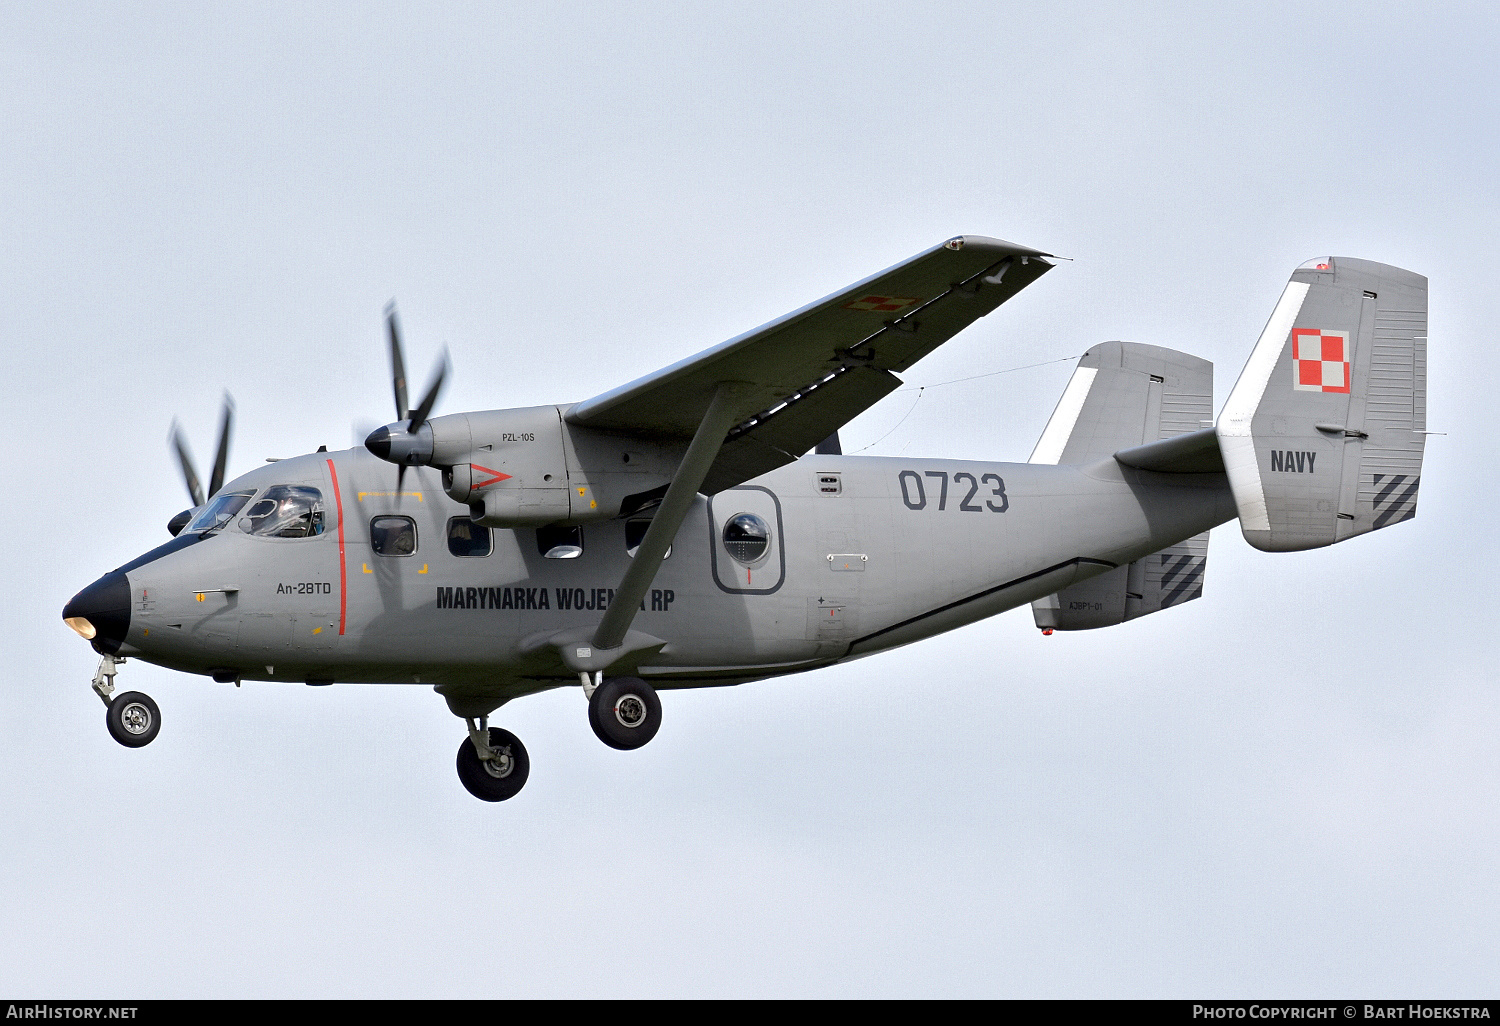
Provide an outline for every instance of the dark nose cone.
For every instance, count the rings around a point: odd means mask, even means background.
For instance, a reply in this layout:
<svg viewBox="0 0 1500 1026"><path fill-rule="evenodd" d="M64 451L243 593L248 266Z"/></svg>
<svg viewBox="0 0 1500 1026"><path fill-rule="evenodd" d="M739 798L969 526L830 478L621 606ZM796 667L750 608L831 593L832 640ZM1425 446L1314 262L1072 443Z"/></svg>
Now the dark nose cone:
<svg viewBox="0 0 1500 1026"><path fill-rule="evenodd" d="M64 608L62 616L80 635L88 636L79 618L94 632L91 642L95 650L103 654L115 654L119 649L128 631L130 619L130 586L126 574L117 571L106 575L77 594Z"/></svg>
<svg viewBox="0 0 1500 1026"><path fill-rule="evenodd" d="M368 451L382 460L388 460L391 452L391 435L388 427L382 426L371 432L367 437L364 444Z"/></svg>

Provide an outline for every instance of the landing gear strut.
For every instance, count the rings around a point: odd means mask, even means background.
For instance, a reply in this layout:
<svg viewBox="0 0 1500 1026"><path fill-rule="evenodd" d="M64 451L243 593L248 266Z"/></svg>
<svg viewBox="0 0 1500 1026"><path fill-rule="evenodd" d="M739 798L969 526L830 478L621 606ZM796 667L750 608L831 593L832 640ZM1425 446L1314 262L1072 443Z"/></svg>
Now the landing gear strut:
<svg viewBox="0 0 1500 1026"><path fill-rule="evenodd" d="M143 747L155 739L159 732L161 719L158 706L151 698L143 693L131 691L114 696L114 679L119 667L126 659L104 654L91 686L106 706L106 726L111 736L121 745L133 748Z"/></svg>
<svg viewBox="0 0 1500 1026"><path fill-rule="evenodd" d="M617 749L630 750L642 747L655 736L661 725L661 704L655 690L643 680L633 677L619 677L608 679L589 689L589 722L595 733L605 744Z"/></svg>
<svg viewBox="0 0 1500 1026"><path fill-rule="evenodd" d="M488 727L486 715L477 719L467 718L470 737L460 745L456 761L458 775L465 788L474 796L484 801L499 802L515 796L525 784L529 774L529 758L524 746L514 734L499 727Z"/></svg>

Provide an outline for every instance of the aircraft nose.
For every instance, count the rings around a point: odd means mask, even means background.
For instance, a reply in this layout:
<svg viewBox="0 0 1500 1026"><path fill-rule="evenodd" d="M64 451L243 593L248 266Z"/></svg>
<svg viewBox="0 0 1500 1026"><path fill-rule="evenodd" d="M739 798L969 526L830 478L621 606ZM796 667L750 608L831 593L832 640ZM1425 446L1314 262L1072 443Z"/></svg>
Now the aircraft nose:
<svg viewBox="0 0 1500 1026"><path fill-rule="evenodd" d="M130 585L126 574L117 571L107 574L75 595L66 605L62 613L65 623L102 654L114 654L118 651L128 631L130 620Z"/></svg>

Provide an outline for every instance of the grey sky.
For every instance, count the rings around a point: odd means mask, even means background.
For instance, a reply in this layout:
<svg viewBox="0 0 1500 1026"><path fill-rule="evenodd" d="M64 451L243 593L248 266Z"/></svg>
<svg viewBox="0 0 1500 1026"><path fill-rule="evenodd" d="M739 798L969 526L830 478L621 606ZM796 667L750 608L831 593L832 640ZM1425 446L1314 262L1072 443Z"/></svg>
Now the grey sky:
<svg viewBox="0 0 1500 1026"><path fill-rule="evenodd" d="M1050 996L1495 995L1500 924L1500 701L1491 672L1494 420L1499 17L1491 4L1092 5L443 5L340 5L8 5L0 14L0 335L10 388L0 715L12 726L0 756L0 991L38 996L929 995ZM496 808L472 800L452 772L462 727L428 688L221 686L132 662L120 680L162 704L164 731L147 750L115 746L87 682L96 660L57 619L70 594L161 539L186 497L164 443L176 414L207 462L223 388L240 404L232 469L351 440L351 422L390 419L380 308L399 299L415 388L444 342L456 367L443 412L579 400L707 347L958 233L994 235L1076 258L904 375L916 386L1071 355L1112 337L1172 346L1214 360L1221 403L1293 266L1328 253L1393 262L1431 277L1430 439L1418 519L1343 546L1285 557L1251 551L1232 524L1215 531L1203 600L1109 630L1041 638L1024 610L870 660L777 682L666 696L664 730L646 750L615 753L593 738L576 689L517 701L498 715L531 749L533 776L522 797ZM1060 364L930 390L873 453L1025 460L1069 374ZM845 430L846 451L876 441L908 413L915 392L899 392Z"/></svg>

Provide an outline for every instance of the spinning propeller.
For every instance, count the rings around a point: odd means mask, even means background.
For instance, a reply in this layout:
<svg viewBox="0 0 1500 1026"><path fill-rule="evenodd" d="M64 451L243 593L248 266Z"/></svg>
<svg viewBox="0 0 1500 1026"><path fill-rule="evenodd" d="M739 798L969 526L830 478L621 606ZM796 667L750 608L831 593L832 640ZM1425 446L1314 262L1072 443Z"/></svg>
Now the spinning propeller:
<svg viewBox="0 0 1500 1026"><path fill-rule="evenodd" d="M393 302L385 311L397 420L368 432L363 444L371 453L398 466L397 492L399 497L407 467L427 463L433 452L432 432L427 423L443 388L449 369L447 350L439 355L431 383L414 411L409 408L404 357L400 326ZM194 465L184 432L174 419L169 442L176 453L193 506L174 516L168 523L168 531L176 537L191 520L193 514L215 495L224 483L235 408L232 397L226 391L216 453L206 493Z"/></svg>
<svg viewBox="0 0 1500 1026"><path fill-rule="evenodd" d="M177 421L173 422L170 439L178 458L193 507L174 516L168 524L169 532L175 537L191 519L193 513L218 491L224 482L233 423L234 403L232 397L226 392L224 398L218 444L207 493L205 494L188 448L186 438Z"/></svg>
<svg viewBox="0 0 1500 1026"><path fill-rule="evenodd" d="M444 384L450 366L446 350L439 356L432 381L426 393L414 412L409 411L404 357L399 322L393 302L385 310L397 418L395 422L371 431L364 441L365 447L376 457L398 464L398 499L407 466L426 463L431 456L433 447L431 431L423 432Z"/></svg>

